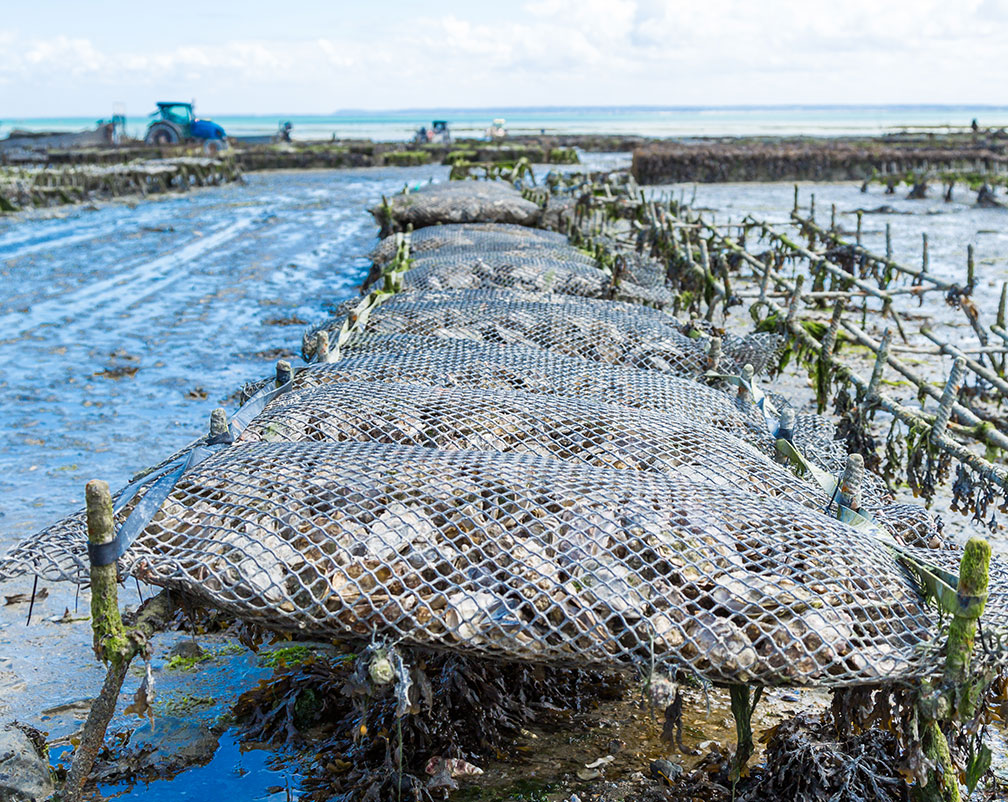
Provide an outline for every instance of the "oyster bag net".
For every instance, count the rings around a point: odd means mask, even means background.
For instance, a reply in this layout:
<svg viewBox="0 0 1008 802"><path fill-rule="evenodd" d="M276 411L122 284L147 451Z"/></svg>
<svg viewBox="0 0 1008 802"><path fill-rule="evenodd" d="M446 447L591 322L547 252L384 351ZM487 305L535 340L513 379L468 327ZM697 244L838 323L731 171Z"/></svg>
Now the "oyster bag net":
<svg viewBox="0 0 1008 802"><path fill-rule="evenodd" d="M652 263L634 262L620 285L562 237L530 228L539 211L511 187L469 182L428 188L375 210L386 227L431 225L413 232L414 261L398 292L370 307L362 324L346 328L358 300L304 336L304 357L314 358L315 334L324 330L337 345L336 358L308 365L225 447L182 475L120 562L122 570L157 585L181 589L252 622L322 638L354 636L533 661L684 669L713 681L792 685L839 685L919 677L935 669L942 635L937 613L883 539L834 519L826 491L775 461L775 440L761 411L733 389L708 386L714 330L706 324L686 324L662 310L668 299ZM87 581L84 516L79 512L12 550L0 564L0 576L25 573ZM902 538L904 555L934 532L934 523L923 509L891 504L878 478L868 475L861 500L882 532ZM758 373L775 360L778 336L721 334L718 373L737 373L749 363ZM847 458L824 417L798 415L793 444L819 466L835 473ZM994 564L985 627L1006 632L1003 567ZM398 252L400 240L385 240L376 249L374 279ZM921 550L920 561L954 569L952 553ZM147 488L116 515L121 526Z"/></svg>
<svg viewBox="0 0 1008 802"><path fill-rule="evenodd" d="M582 466L536 455L437 450L372 443L237 444L185 474L127 556L133 571L158 585L178 585L246 619L321 636L355 635L529 660L630 665L649 661L692 670L708 680L773 684L832 684L921 673L934 621L911 579L875 539L797 504L676 476Z"/></svg>

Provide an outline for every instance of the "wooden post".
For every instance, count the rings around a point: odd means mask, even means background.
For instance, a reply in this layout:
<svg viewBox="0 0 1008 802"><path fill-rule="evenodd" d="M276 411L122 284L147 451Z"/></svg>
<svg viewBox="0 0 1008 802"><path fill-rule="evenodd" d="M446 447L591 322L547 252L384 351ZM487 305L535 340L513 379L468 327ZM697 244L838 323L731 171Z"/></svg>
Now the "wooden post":
<svg viewBox="0 0 1008 802"><path fill-rule="evenodd" d="M944 436L954 405L957 400L965 368L965 361L963 357L956 357L954 362L939 403L939 408L936 414L930 437L936 440L940 439Z"/></svg>
<svg viewBox="0 0 1008 802"><path fill-rule="evenodd" d="M835 302L830 323L824 335L821 348L821 354L822 358L828 360L833 354L841 321L841 317L845 307L845 300L839 297Z"/></svg>
<svg viewBox="0 0 1008 802"><path fill-rule="evenodd" d="M280 387L290 382L293 376L292 369L290 362L286 360L281 360L276 363L275 370L275 387Z"/></svg>
<svg viewBox="0 0 1008 802"><path fill-rule="evenodd" d="M730 775L733 786L742 776L748 762L754 751L754 746L752 734L752 716L763 690L762 686L756 686L754 692L751 697L749 686L745 684L731 684L729 688L732 714L735 722L737 739L737 748L731 762Z"/></svg>
<svg viewBox="0 0 1008 802"><path fill-rule="evenodd" d="M886 243L886 262L892 262L892 256L891 225L890 223L886 223L885 235Z"/></svg>
<svg viewBox="0 0 1008 802"><path fill-rule="evenodd" d="M857 453L849 455L841 480L839 488L838 503L856 512L861 508L861 491L865 470L863 455Z"/></svg>
<svg viewBox="0 0 1008 802"><path fill-rule="evenodd" d="M126 647L126 637L119 611L117 592L117 566L113 563L105 566L91 566L91 607L94 636L94 651L100 661L115 661ZM89 542L98 546L110 542L115 538L111 496L107 482L92 480L86 486L87 525Z"/></svg>
<svg viewBox="0 0 1008 802"><path fill-rule="evenodd" d="M774 255L772 251L767 253L765 260L764 270L761 279L759 287L759 296L758 303L763 304L766 302L768 286L774 262Z"/></svg>
<svg viewBox="0 0 1008 802"><path fill-rule="evenodd" d="M980 689L972 686L970 679L970 665L978 621L985 605L991 555L991 547L986 540L973 537L966 543L960 563L957 593L959 600L968 600L963 609L953 615L949 626L943 679L946 693L952 696L942 708L963 723L972 718ZM920 790L918 797L927 802L957 802L961 799L957 772L951 758L950 749L939 721L931 719L925 726L922 736L922 743L926 756L937 765L929 774L928 782Z"/></svg>
<svg viewBox="0 0 1008 802"><path fill-rule="evenodd" d="M219 407L212 410L209 425L209 435L212 441L225 435L228 430L228 423L226 409Z"/></svg>
<svg viewBox="0 0 1008 802"><path fill-rule="evenodd" d="M330 360L330 345L328 333L325 331L320 331L316 333L315 344L316 344L315 357L316 363L328 363Z"/></svg>
<svg viewBox="0 0 1008 802"><path fill-rule="evenodd" d="M786 323L789 324L794 320L797 314L799 304L801 300L801 291L804 280L804 274L798 274L795 279L793 291L789 297L786 318Z"/></svg>
<svg viewBox="0 0 1008 802"><path fill-rule="evenodd" d="M718 370L722 349L722 341L720 336L712 336L709 340L706 357L707 369L711 371L716 371Z"/></svg>
<svg viewBox="0 0 1008 802"><path fill-rule="evenodd" d="M878 396L879 388L883 372L888 360L888 353L892 337L891 329L886 328L880 341L873 370L865 395L866 399L870 401Z"/></svg>
<svg viewBox="0 0 1008 802"><path fill-rule="evenodd" d="M860 246L862 243L863 215L863 211L859 209L856 213L857 222L856 225L856 244Z"/></svg>
<svg viewBox="0 0 1008 802"><path fill-rule="evenodd" d="M79 744L76 748L64 790L65 800L77 800L99 752L130 662L125 656L129 651L129 643L119 612L117 592L117 568L115 562L105 566L91 566L91 604L94 651L99 660L109 663L109 669L100 694L92 706ZM114 540L113 506L108 484L99 480L92 480L85 486L88 538L90 543L100 545Z"/></svg>
<svg viewBox="0 0 1008 802"><path fill-rule="evenodd" d="M926 232L922 234L922 264L921 273L927 273L929 264L928 236Z"/></svg>

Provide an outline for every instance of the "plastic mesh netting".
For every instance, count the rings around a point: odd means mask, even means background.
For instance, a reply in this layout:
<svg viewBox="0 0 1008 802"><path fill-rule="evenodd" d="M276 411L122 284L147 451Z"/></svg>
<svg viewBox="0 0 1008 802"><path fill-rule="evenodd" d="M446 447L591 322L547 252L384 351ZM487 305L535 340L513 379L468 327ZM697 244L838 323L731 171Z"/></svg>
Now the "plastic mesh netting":
<svg viewBox="0 0 1008 802"><path fill-rule="evenodd" d="M372 213L383 229L383 233L405 229L409 224L415 228L450 223L507 223L528 226L536 225L542 213L537 205L525 199L517 189L507 183L466 181L427 185L410 193L397 195L390 199L387 205L373 209Z"/></svg>
<svg viewBox="0 0 1008 802"><path fill-rule="evenodd" d="M683 333L683 323L659 310L628 303L514 291L471 290L402 292L371 311L366 330L371 333L402 333L487 342L527 345L603 363L632 365L684 376L697 376L707 370L706 346L709 340L698 333L695 338ZM760 373L770 362L780 345L777 334L756 334L741 338L730 338L722 347L722 369L738 371L748 362ZM334 333L342 323L342 317L316 328ZM304 356L312 356L312 334L308 334Z"/></svg>
<svg viewBox="0 0 1008 802"><path fill-rule="evenodd" d="M418 258L430 252L444 253L450 249L476 251L482 253L497 251L526 251L544 254L580 254L580 260L594 265L595 259L571 246L566 236L556 232L516 225L500 224L471 223L433 226L414 231L410 238L410 249L413 256ZM373 264L379 266L389 263L396 255L397 243L394 237L385 237L371 254Z"/></svg>
<svg viewBox="0 0 1008 802"><path fill-rule="evenodd" d="M411 289L433 290L510 288L520 290L555 293L593 298L624 300L664 308L673 308L675 298L671 292L663 288L645 287L626 280L615 282L611 276L589 262L571 258L569 253L526 251L502 251L476 252L467 249L450 252L439 251L433 256L417 258L403 279L403 287Z"/></svg>
<svg viewBox="0 0 1008 802"><path fill-rule="evenodd" d="M830 497L816 483L800 478L766 456L774 453L768 434L753 421L735 437L728 429L741 423L738 409L725 406L726 420L718 419L718 404L705 405L695 394L683 393L683 402L661 413L595 400L559 397L540 397L527 393L378 383L372 374L369 381L348 381L297 391L274 402L250 424L239 440L268 442L314 440L380 442L454 450L467 449L538 454L603 467L652 471L729 486L740 486L758 494L784 498L820 511L830 505ZM930 516L922 509L907 505L888 505L869 492L862 502L888 531L912 542L925 542L936 533ZM762 453L744 440L753 440L767 452ZM716 399L721 394L714 390L708 398Z"/></svg>
<svg viewBox="0 0 1008 802"><path fill-rule="evenodd" d="M795 503L681 477L581 466L537 456L473 451L447 452L372 443L301 443L236 445L185 475L129 553L129 569L158 584L179 584L213 604L264 624L326 636L346 632L517 658L628 665L654 659L686 667L709 679L777 684L830 684L920 673L935 624L910 579L876 540Z"/></svg>
<svg viewBox="0 0 1008 802"><path fill-rule="evenodd" d="M680 321L658 308L612 299L610 277L554 233L482 223L422 228L411 237L415 262L402 278L406 290L381 301L340 343L339 357L299 369L230 443L182 474L120 562L122 570L159 585L181 588L246 619L323 638L350 635L524 659L621 666L646 664L685 669L713 681L832 685L908 679L931 672L942 634L937 616L886 539L891 533L907 544L929 543L937 530L920 507L891 504L878 477L867 477L862 502L878 530L841 524L828 492L780 460L773 430L750 396L708 374L713 327ZM465 182L394 199L384 210L397 224L503 219L521 195L497 185ZM22 573L87 581L83 516L77 513L14 549L0 563L0 576ZM827 418L798 414L792 440L813 462L836 473L847 458ZM724 374L767 367L777 352L776 335L723 336L717 369ZM1008 633L1005 571L995 560L986 629ZM910 547L901 552L949 569L955 566L954 552ZM346 330L342 315L317 327L305 339L305 357L313 357L315 332ZM647 260L630 261L645 286L662 288ZM375 276L396 253L388 240L377 247ZM116 515L121 525L149 490L143 487Z"/></svg>

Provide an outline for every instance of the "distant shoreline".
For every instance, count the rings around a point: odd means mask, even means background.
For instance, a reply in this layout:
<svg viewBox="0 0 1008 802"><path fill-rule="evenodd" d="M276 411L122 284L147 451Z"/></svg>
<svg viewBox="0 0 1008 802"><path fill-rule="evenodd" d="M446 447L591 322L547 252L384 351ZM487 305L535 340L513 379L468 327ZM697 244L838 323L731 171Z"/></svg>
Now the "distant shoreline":
<svg viewBox="0 0 1008 802"><path fill-rule="evenodd" d="M902 131L955 131L967 128L975 117L983 127L1008 127L1008 105L885 105L847 106L825 105L682 107L490 107L474 109L410 109L375 111L344 110L330 114L249 114L217 113L211 108L198 106L196 112L221 124L230 135L261 135L275 132L280 121L291 121L295 140L340 139L370 139L377 142L406 142L420 126L429 126L434 119L446 119L456 137L481 137L494 118L503 118L510 133L524 135L596 135L678 138L717 136L808 136L823 137L880 135ZM0 138L17 128L34 131L78 131L93 128L101 114L99 109L95 116L71 116L0 118ZM150 116L134 112L126 116L126 134L140 138Z"/></svg>

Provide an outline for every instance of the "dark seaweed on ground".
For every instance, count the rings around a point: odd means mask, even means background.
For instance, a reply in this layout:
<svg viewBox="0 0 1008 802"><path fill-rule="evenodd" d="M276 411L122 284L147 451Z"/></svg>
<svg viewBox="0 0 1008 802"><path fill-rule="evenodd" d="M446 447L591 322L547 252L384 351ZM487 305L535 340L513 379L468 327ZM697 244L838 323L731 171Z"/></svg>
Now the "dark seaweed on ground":
<svg viewBox="0 0 1008 802"><path fill-rule="evenodd" d="M306 747L305 800L339 799L352 800L429 798L431 781L425 769L431 756L454 757L476 762L509 753L522 728L537 717L560 712L577 712L602 699L617 698L625 686L619 675L477 659L426 652L414 652L407 656L411 669L410 713L397 720L395 694L359 680L364 657L316 655L297 665L281 667L274 676L243 694L233 708L246 740L278 742Z"/></svg>

